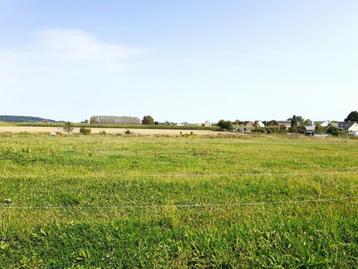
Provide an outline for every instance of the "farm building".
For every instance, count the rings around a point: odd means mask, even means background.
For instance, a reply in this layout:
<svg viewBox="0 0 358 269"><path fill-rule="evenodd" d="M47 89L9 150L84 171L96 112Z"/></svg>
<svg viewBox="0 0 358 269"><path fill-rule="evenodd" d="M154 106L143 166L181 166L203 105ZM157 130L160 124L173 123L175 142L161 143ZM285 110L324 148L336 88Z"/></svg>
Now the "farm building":
<svg viewBox="0 0 358 269"><path fill-rule="evenodd" d="M315 126L311 125L313 126L305 126L305 134L308 135L314 135L315 133Z"/></svg>
<svg viewBox="0 0 358 269"><path fill-rule="evenodd" d="M347 122L339 122L338 124L338 128L343 131L347 132L349 134L354 136L358 136L358 123L356 122L349 121Z"/></svg>
<svg viewBox="0 0 358 269"><path fill-rule="evenodd" d="M264 128L265 126L265 124L261 121L258 120L254 122L253 125L255 128Z"/></svg>
<svg viewBox="0 0 358 269"><path fill-rule="evenodd" d="M180 122L182 123L178 123L177 126L184 126L188 127L193 126L191 127L198 126L204 126L202 124L198 123L194 123L184 122Z"/></svg>
<svg viewBox="0 0 358 269"><path fill-rule="evenodd" d="M254 130L256 127L254 126L254 122L249 121L245 123L244 128L244 132L251 132L253 128Z"/></svg>
<svg viewBox="0 0 358 269"><path fill-rule="evenodd" d="M321 127L325 128L329 126L331 123L331 121L327 120L328 121L316 122L318 123L322 126Z"/></svg>
<svg viewBox="0 0 358 269"><path fill-rule="evenodd" d="M291 127L291 121L279 121L277 122L280 127L284 127L284 129L287 129Z"/></svg>
<svg viewBox="0 0 358 269"><path fill-rule="evenodd" d="M93 124L140 124L140 120L138 117L122 116L92 116L90 119L90 123Z"/></svg>

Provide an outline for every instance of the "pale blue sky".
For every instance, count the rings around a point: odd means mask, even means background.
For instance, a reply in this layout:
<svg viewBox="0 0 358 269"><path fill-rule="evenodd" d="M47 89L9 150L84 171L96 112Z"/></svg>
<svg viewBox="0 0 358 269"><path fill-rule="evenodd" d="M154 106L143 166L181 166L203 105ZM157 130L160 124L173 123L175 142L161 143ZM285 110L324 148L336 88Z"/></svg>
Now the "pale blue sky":
<svg viewBox="0 0 358 269"><path fill-rule="evenodd" d="M127 1L111 0L0 0L0 114L31 115L57 119L78 121L94 115L126 115L141 116L150 114L159 120L201 122L206 120L216 121L222 118L234 120L285 119L295 113L317 120L332 119L342 120L351 110L358 110L358 0L281 0L244 0L182 0L178 1L134 0Z"/></svg>

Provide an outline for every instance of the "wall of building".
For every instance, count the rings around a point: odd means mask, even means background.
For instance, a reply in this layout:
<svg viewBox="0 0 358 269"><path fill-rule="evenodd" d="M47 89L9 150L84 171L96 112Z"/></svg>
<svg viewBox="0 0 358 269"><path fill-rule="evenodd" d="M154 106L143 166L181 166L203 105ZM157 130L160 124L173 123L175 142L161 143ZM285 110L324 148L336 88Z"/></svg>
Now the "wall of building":
<svg viewBox="0 0 358 269"><path fill-rule="evenodd" d="M140 124L140 120L138 117L120 116L92 116L90 120L90 123L93 124Z"/></svg>

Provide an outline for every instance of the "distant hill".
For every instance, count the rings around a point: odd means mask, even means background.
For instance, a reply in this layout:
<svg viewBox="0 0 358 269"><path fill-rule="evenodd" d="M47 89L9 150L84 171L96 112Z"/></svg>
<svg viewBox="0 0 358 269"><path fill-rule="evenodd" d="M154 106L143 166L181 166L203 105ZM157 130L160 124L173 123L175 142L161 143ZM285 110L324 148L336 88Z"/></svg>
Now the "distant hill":
<svg viewBox="0 0 358 269"><path fill-rule="evenodd" d="M5 115L0 115L0 122L57 122L54 120L37 117L27 116L23 116Z"/></svg>

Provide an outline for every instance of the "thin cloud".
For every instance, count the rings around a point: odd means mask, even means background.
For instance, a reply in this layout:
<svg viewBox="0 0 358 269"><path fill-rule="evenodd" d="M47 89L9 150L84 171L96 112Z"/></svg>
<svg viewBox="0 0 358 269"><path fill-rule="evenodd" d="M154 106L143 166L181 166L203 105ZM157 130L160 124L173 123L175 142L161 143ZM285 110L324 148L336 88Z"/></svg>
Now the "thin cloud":
<svg viewBox="0 0 358 269"><path fill-rule="evenodd" d="M128 47L124 45L106 42L99 39L85 31L73 29L50 29L36 33L34 41L22 48L12 49L0 49L0 56L2 60L0 63L0 69L3 73L2 77L20 79L22 75L37 72L61 72L66 73L70 71L92 74L99 72L114 72L126 69L128 61L134 56L143 52L143 50Z"/></svg>
<svg viewBox="0 0 358 269"><path fill-rule="evenodd" d="M132 49L122 45L107 43L98 39L86 32L79 30L61 30L54 29L50 30L46 30L39 33L37 39L30 50L31 52L44 54L51 57L68 58L79 60L88 60L105 61L109 60L116 61L128 58L139 52L138 50Z"/></svg>

